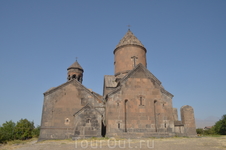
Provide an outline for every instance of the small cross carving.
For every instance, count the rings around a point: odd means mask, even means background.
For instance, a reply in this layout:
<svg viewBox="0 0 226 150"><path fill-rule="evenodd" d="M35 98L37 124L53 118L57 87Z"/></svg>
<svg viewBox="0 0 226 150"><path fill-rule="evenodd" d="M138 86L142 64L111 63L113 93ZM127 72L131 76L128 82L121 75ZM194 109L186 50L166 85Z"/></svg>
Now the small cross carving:
<svg viewBox="0 0 226 150"><path fill-rule="evenodd" d="M133 65L135 68L136 64L136 59L138 59L138 57L134 56L130 57L133 59Z"/></svg>

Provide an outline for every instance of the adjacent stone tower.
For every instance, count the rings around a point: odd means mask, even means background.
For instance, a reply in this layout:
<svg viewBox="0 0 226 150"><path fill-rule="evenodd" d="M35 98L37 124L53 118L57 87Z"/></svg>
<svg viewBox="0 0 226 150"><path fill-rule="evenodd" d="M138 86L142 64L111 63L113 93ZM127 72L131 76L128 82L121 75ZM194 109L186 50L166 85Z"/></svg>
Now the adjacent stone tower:
<svg viewBox="0 0 226 150"><path fill-rule="evenodd" d="M115 76L118 78L123 76L129 72L131 70L137 65L140 63L147 67L146 58L146 49L142 43L136 38L130 30L129 29L125 36L121 39L119 43L116 47L113 53L114 53L115 57L114 63L115 69Z"/></svg>
<svg viewBox="0 0 226 150"><path fill-rule="evenodd" d="M74 79L78 80L81 84L83 80L83 74L84 70L83 69L77 61L77 60L67 69L68 71L67 75L68 74L67 80L69 80L67 81Z"/></svg>
<svg viewBox="0 0 226 150"><path fill-rule="evenodd" d="M188 105L184 105L186 106L182 106L180 112L181 110L181 118L182 122L184 125L185 134L189 136L195 136L197 135L196 130L195 119L194 115L194 111L192 107Z"/></svg>

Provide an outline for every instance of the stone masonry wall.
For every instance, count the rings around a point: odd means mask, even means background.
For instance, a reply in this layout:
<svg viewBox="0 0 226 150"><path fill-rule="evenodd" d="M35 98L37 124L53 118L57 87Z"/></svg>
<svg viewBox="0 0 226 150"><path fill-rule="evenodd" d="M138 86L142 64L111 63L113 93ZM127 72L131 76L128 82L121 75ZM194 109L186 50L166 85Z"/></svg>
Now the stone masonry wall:
<svg viewBox="0 0 226 150"><path fill-rule="evenodd" d="M183 106L182 106L180 110L181 112L181 118L182 122L184 125L184 131L187 136L195 136L197 135L196 131L195 120L194 115L194 111L192 107L187 105Z"/></svg>

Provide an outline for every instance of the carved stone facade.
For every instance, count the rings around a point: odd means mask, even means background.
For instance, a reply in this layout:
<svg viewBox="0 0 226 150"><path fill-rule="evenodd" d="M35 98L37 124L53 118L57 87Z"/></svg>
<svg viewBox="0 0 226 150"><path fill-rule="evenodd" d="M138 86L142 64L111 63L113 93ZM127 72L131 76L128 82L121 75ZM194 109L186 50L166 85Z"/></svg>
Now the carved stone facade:
<svg viewBox="0 0 226 150"><path fill-rule="evenodd" d="M164 88L159 80L147 69L146 56L147 50L143 45L133 34L130 29L117 46L114 51L115 58L114 62L115 66L115 75L105 75L104 78L103 96L100 95L88 89L82 85L83 75L84 70L77 61L68 68L68 78L67 82L55 88L52 88L44 93L44 100L41 125L40 139L56 139L94 137L106 136L109 137L126 137L130 138L139 137L166 137L178 135L179 136L196 136L195 125L194 111L192 107L188 105L181 107L181 121L178 121L178 113L176 108L173 108L172 101L173 95L166 90Z"/></svg>

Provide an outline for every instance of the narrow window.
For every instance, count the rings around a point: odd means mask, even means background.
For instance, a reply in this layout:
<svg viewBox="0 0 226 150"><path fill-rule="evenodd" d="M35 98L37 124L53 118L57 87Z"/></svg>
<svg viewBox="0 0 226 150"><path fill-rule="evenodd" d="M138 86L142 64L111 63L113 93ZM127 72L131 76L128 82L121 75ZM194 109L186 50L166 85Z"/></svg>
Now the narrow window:
<svg viewBox="0 0 226 150"><path fill-rule="evenodd" d="M157 133L157 121L156 110L156 106L157 100L154 100L154 112L155 126L155 130Z"/></svg>
<svg viewBox="0 0 226 150"><path fill-rule="evenodd" d="M144 106L143 103L143 99L140 95L140 106Z"/></svg>
<svg viewBox="0 0 226 150"><path fill-rule="evenodd" d="M120 123L118 123L118 129L120 129Z"/></svg>
<svg viewBox="0 0 226 150"><path fill-rule="evenodd" d="M126 98L125 103L125 109L124 107L125 113L125 132L127 132L127 106L128 100Z"/></svg>

